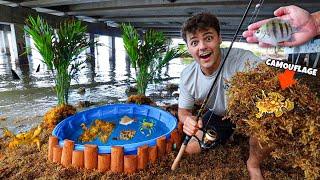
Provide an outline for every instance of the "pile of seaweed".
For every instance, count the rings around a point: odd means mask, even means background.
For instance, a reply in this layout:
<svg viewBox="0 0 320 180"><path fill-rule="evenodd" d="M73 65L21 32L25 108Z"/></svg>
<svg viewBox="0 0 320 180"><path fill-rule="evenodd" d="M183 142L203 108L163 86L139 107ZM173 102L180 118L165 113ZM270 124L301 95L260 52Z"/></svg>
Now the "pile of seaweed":
<svg viewBox="0 0 320 180"><path fill-rule="evenodd" d="M295 168L299 166L304 172L305 179L315 179L320 178L320 99L316 95L307 85L303 83L302 79L298 79L296 83L290 87L283 90L280 88L278 76L280 70L261 64L256 68L247 72L238 72L230 82L228 112L228 116L237 126L237 132L250 136L254 136L258 138L260 144L267 145L272 148L271 156L276 159ZM320 81L318 78L313 81ZM311 81L307 83L313 84Z"/></svg>
<svg viewBox="0 0 320 180"><path fill-rule="evenodd" d="M246 167L246 162L248 158L249 147L248 146L248 137L238 133L234 135L234 140L229 142L214 149L197 155L188 156L184 155L177 170L171 172L171 166L179 150L173 151L154 164L148 164L148 168L133 174L115 173L109 172L101 173L95 170L78 169L71 167L64 167L59 163L54 163L47 160L48 152L48 140L53 128L48 125L52 125L61 120L53 121L43 121L38 127L44 127L36 137L39 140L40 148L38 148L37 143L31 143L35 139L24 139L26 143L19 143L15 146L9 147L9 145L17 135L0 137L0 179L93 179L200 179L250 179ZM278 159L268 158L262 163L263 176L267 179L303 179L303 171L299 169L295 169L285 164L280 163ZM178 105L172 105L165 108L176 116ZM55 108L51 112L62 112ZM29 132L35 132L32 128ZM52 117L48 115L43 118ZM29 134L27 131L23 134ZM53 118L60 115L52 116ZM73 108L65 108L69 110Z"/></svg>
<svg viewBox="0 0 320 180"><path fill-rule="evenodd" d="M250 178L246 169L246 161L248 157L248 138L239 134L235 135L234 141L228 143L213 150L207 151L199 155L185 156L184 155L176 171L171 171L171 166L177 154L177 151L172 152L154 164L148 164L147 168L136 173L128 175L123 173L115 173L109 172L101 173L95 170L78 169L71 167L64 167L60 164L51 162L47 160L48 147L47 142L51 131L45 129L41 132L40 139L42 144L40 151L35 144L27 145L22 145L14 149L7 148L7 140L0 137L0 179L69 179L157 179L233 179L246 180ZM281 165L270 157L262 165L263 172L265 179L303 179L303 172L284 165Z"/></svg>
<svg viewBox="0 0 320 180"><path fill-rule="evenodd" d="M59 122L67 117L72 115L76 113L76 108L70 105L64 104L60 104L62 105L58 105L50 109L44 116L43 120L46 127L51 128L53 129Z"/></svg>

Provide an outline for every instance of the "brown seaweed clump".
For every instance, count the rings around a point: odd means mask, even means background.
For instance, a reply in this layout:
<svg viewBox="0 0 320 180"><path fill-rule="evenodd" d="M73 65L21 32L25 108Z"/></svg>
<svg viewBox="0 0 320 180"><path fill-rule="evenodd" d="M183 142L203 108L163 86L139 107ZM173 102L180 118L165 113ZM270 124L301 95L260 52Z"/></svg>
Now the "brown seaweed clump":
<svg viewBox="0 0 320 180"><path fill-rule="evenodd" d="M85 123L82 123L81 126L83 130L83 133L79 136L79 140L82 142L89 142L97 138L98 137L104 144L108 139L112 132L115 127L115 124L110 122L108 122L101 120L97 119L93 121L90 127L91 128L86 127Z"/></svg>
<svg viewBox="0 0 320 180"><path fill-rule="evenodd" d="M146 95L141 95L137 94L139 95L132 95L128 97L127 102L130 103L142 104L151 105L155 103L150 99L151 98L144 96Z"/></svg>
<svg viewBox="0 0 320 180"><path fill-rule="evenodd" d="M76 113L76 108L70 105L63 104L61 105L57 105L57 106L52 108L45 114L43 119L44 119L45 126L49 128L54 128L59 122L67 117L72 115Z"/></svg>
<svg viewBox="0 0 320 180"><path fill-rule="evenodd" d="M295 84L289 88L281 90L278 79L279 70L260 64L257 68L248 72L240 72L235 75L230 82L228 111L227 115L237 126L237 131L245 135L258 137L260 144L267 145L274 148L271 153L273 158L280 160L289 165L301 168L304 172L305 178L310 179L315 179L320 178L320 99L304 84L300 80Z"/></svg>

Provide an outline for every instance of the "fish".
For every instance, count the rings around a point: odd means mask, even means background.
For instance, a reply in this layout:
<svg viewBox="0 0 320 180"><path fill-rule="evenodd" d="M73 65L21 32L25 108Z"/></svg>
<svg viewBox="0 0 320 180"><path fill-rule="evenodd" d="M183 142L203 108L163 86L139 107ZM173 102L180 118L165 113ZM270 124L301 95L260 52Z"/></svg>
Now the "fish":
<svg viewBox="0 0 320 180"><path fill-rule="evenodd" d="M40 70L40 64L39 64L36 70L36 72L39 72Z"/></svg>
<svg viewBox="0 0 320 180"><path fill-rule="evenodd" d="M254 34L254 36L259 40L257 41L261 42L275 46L280 42L292 40L292 34L296 32L298 32L291 26L289 21L283 20L277 18L273 18L266 23L260 26L260 27Z"/></svg>
<svg viewBox="0 0 320 180"><path fill-rule="evenodd" d="M136 119L131 118L127 116L123 116L125 117L122 117L119 123L119 124L124 125L128 125L136 121L134 120Z"/></svg>
<svg viewBox="0 0 320 180"><path fill-rule="evenodd" d="M14 80L20 80L20 78L17 74L12 68L11 70L12 76Z"/></svg>

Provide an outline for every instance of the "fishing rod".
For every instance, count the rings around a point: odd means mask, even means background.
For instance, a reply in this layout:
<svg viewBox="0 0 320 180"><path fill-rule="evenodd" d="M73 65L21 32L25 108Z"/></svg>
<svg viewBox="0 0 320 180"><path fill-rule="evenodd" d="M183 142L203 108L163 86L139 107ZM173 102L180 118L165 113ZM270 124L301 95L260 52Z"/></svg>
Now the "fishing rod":
<svg viewBox="0 0 320 180"><path fill-rule="evenodd" d="M220 73L221 73L222 69L227 58L229 54L235 40L236 39L241 27L248 12L252 4L253 0L250 0L250 1L243 16L235 34L233 38L229 48L222 62L222 64L219 69L215 79L210 89L199 110L196 118L197 123L204 110L210 96L214 87L215 86ZM171 170L175 170L177 168L178 164L182 157L182 156L184 153L188 143L190 140L192 136L189 136L187 134L181 146L178 154L173 163L171 167Z"/></svg>

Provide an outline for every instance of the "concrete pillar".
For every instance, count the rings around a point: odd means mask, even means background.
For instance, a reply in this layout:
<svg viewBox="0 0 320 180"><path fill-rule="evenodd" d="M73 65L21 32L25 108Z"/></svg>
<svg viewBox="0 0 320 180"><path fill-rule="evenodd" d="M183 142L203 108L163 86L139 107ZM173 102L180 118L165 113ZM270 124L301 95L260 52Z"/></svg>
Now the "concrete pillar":
<svg viewBox="0 0 320 180"><path fill-rule="evenodd" d="M3 38L4 42L4 46L6 55L11 55L10 47L10 43L8 37L11 33L11 31L6 31L5 29L4 34L4 40Z"/></svg>
<svg viewBox="0 0 320 180"><path fill-rule="evenodd" d="M90 49L90 54L91 60L94 64L95 58L95 46L94 42L95 38L95 34L91 33L89 35L90 46L89 51Z"/></svg>
<svg viewBox="0 0 320 180"><path fill-rule="evenodd" d="M25 35L26 49L26 51L28 56L31 55L32 55L31 48L30 50L31 46L31 37L26 35Z"/></svg>
<svg viewBox="0 0 320 180"><path fill-rule="evenodd" d="M12 37L14 56L15 54L15 59L18 61L20 65L27 64L28 64L28 58L26 52L25 54L26 49L26 45L24 29L23 30L24 26L23 24L13 24L13 27L11 27L11 31L13 35ZM15 45L16 43L16 47Z"/></svg>
<svg viewBox="0 0 320 180"><path fill-rule="evenodd" d="M10 55L10 45L8 37L11 32L10 31L10 25L6 24L0 24L0 53L3 54Z"/></svg>
<svg viewBox="0 0 320 180"><path fill-rule="evenodd" d="M116 67L115 58L115 37L113 36L109 36L109 63L110 70L109 73L110 79L111 81L115 81L115 65Z"/></svg>
<svg viewBox="0 0 320 180"><path fill-rule="evenodd" d="M131 67L130 58L127 53L125 57L126 65L126 71L129 78L131 78Z"/></svg>
<svg viewBox="0 0 320 180"><path fill-rule="evenodd" d="M0 30L0 54L5 54L6 53L4 41L4 31L2 30Z"/></svg>
<svg viewBox="0 0 320 180"><path fill-rule="evenodd" d="M91 71L91 81L94 82L94 78L96 74L95 73L95 43L94 45L95 38L95 34L91 33L89 35L89 40L91 44L90 45L89 52L90 50L90 56L88 57L89 59L88 58L89 62Z"/></svg>
<svg viewBox="0 0 320 180"><path fill-rule="evenodd" d="M115 37L113 36L109 36L109 59L115 59Z"/></svg>

